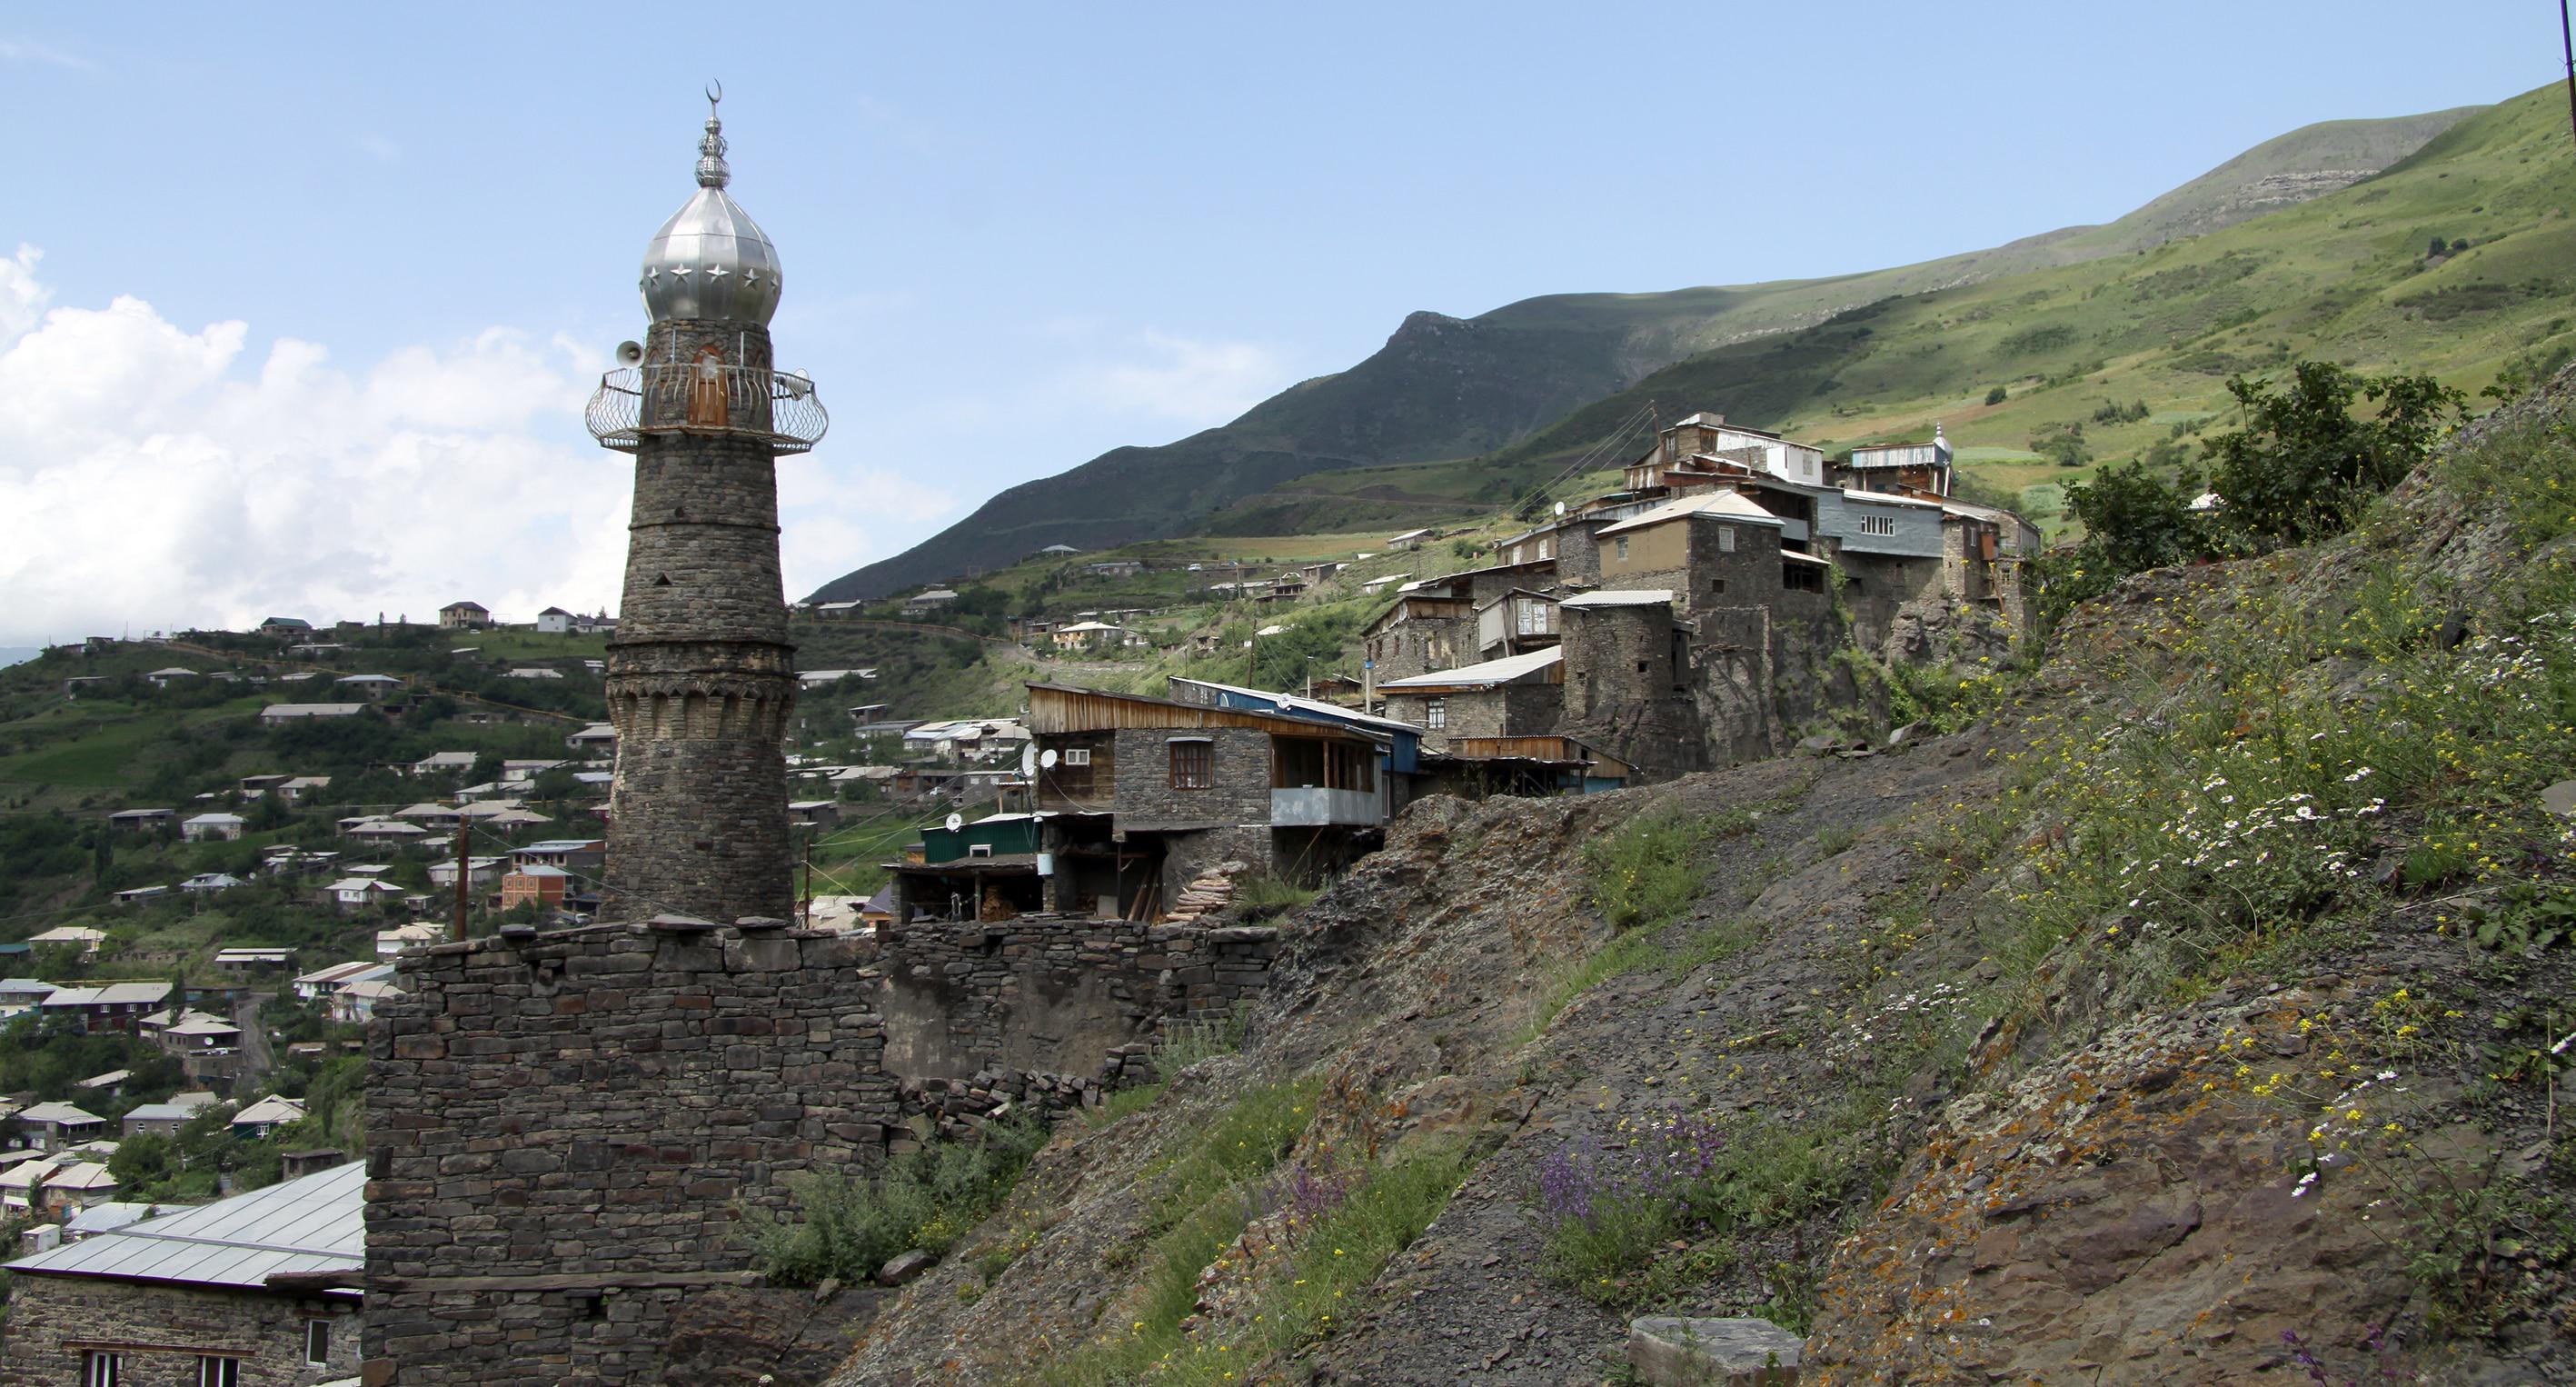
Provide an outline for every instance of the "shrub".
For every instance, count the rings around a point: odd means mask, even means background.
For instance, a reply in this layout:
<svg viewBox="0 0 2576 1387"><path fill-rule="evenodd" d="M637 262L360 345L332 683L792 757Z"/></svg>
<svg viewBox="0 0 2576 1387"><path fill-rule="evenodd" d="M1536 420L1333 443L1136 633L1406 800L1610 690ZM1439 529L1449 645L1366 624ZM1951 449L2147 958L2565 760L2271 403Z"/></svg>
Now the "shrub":
<svg viewBox="0 0 2576 1387"><path fill-rule="evenodd" d="M916 1248L939 1255L1001 1204L1048 1132L1043 1119L1031 1115L987 1126L978 1140L945 1142L891 1158L874 1178L820 1173L790 1178L789 1187L803 1219L792 1223L755 1218L750 1223L755 1265L773 1280L790 1285L813 1285L831 1277L854 1283L868 1277L894 1255Z"/></svg>
<svg viewBox="0 0 2576 1387"><path fill-rule="evenodd" d="M2262 544L2301 544L2342 532L2369 501L2423 461L2439 434L2462 414L2465 396L2428 375L2367 377L2330 362L2297 362L2285 387L2267 378L2230 377L2228 388L2244 412L2244 426L2210 438L2205 446L2215 488L2225 499L2229 524ZM2376 418L2358 419L2352 412L2357 399L2378 406Z"/></svg>
<svg viewBox="0 0 2576 1387"><path fill-rule="evenodd" d="M1991 388L1985 397L1984 403L1989 406L2000 405L2006 401L2009 394L2008 387L2000 384Z"/></svg>

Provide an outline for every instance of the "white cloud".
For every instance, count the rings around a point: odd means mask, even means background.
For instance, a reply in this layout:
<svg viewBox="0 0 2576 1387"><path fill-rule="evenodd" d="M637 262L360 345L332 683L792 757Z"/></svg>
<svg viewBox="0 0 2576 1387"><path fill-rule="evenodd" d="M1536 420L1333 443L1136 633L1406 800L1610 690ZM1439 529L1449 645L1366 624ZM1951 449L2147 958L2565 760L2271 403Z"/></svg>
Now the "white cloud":
<svg viewBox="0 0 2576 1387"><path fill-rule="evenodd" d="M442 602L470 596L506 614L615 601L627 491L625 459L587 445L576 423L589 380L573 347L496 329L461 343L399 350L362 373L335 368L321 345L281 338L252 369L240 321L185 332L136 298L120 297L104 309L57 308L33 318L44 297L26 250L1 266L0 352L0 514L9 517L10 543L0 546L0 643L201 625L238 627L274 612L321 620L406 614L424 619Z"/></svg>
<svg viewBox="0 0 2576 1387"><path fill-rule="evenodd" d="M42 254L36 247L22 244L13 258L0 260L0 348L5 346L36 325L49 296L35 274L36 265Z"/></svg>
<svg viewBox="0 0 2576 1387"><path fill-rule="evenodd" d="M340 367L323 345L282 337L254 360L246 323L227 320L189 333L137 298L119 297L103 309L49 307L31 246L0 262L0 587L0 645L198 626L238 629L274 613L323 620L430 616L443 603L470 597L508 619L528 619L548 604L587 610L618 602L632 474L629 457L596 447L579 422L604 354L597 344L494 327L459 342L398 348L362 370ZM781 508L791 597L909 544L955 500L882 471L798 456L780 461Z"/></svg>
<svg viewBox="0 0 2576 1387"><path fill-rule="evenodd" d="M1288 367L1274 352L1256 343L1197 340L1150 329L1141 333L1123 352L1129 359L1102 361L1075 369L1063 389L1097 408L1178 422L1196 429L1226 423L1292 381Z"/></svg>
<svg viewBox="0 0 2576 1387"><path fill-rule="evenodd" d="M33 63L81 71L95 71L97 65L85 58L43 45L19 40L0 39L0 60L16 63Z"/></svg>

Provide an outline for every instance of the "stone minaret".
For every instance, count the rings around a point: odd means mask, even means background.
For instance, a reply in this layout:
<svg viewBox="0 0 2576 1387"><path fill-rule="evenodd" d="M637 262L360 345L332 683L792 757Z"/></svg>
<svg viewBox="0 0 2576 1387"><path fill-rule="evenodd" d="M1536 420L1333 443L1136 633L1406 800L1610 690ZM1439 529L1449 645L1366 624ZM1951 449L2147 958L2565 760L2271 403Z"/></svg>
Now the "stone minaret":
<svg viewBox="0 0 2576 1387"><path fill-rule="evenodd" d="M768 324L781 298L775 247L725 191L729 178L720 123L711 106L695 174L700 189L656 234L645 255L639 287L652 319L640 352L623 349L630 366L605 377L588 422L605 446L634 453L637 471L620 621L608 651L606 693L618 741L608 840L604 918L637 919L673 912L725 923L746 916L788 917L793 897L783 743L796 690L780 573L774 460L808 450L824 430L824 415L805 376L774 372Z"/></svg>

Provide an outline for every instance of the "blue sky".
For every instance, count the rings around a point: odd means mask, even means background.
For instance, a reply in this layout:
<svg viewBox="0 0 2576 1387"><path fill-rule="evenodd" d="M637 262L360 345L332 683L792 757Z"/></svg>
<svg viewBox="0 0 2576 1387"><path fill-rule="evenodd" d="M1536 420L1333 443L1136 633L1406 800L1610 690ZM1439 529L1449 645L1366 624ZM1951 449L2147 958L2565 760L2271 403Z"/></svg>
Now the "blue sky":
<svg viewBox="0 0 2576 1387"><path fill-rule="evenodd" d="M21 7L0 16L0 86L15 136L0 257L0 351L24 355L13 388L54 380L73 395L9 438L0 495L29 507L137 495L120 565L183 569L188 582L53 582L0 558L0 643L81 634L72 627L256 619L270 603L315 605L315 617L413 611L469 591L499 609L613 602L623 482L579 429L578 404L615 341L641 332L633 269L646 237L685 196L704 80L722 78L737 196L778 242L789 273L779 359L814 373L836 420L824 449L786 467L790 596L905 546L1007 484L1217 423L1292 381L1354 363L1416 308L1468 315L1549 291L1657 289L1875 269L2113 216L2269 137L2308 122L2501 100L2558 74L2554 5L2405 3L1846 5L497 6ZM83 354L126 351L132 363L81 382ZM47 460L81 451L92 465L36 478Z"/></svg>

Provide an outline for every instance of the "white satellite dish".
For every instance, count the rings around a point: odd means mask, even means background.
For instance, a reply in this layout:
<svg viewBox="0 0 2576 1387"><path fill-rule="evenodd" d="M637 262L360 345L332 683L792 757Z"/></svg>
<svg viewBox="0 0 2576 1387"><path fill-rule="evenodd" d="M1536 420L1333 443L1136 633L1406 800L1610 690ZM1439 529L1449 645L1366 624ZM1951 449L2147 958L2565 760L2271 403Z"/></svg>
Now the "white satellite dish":
<svg viewBox="0 0 2576 1387"><path fill-rule="evenodd" d="M1053 749L1048 749L1038 756L1038 765L1051 770L1059 764L1059 756L1057 751Z"/></svg>
<svg viewBox="0 0 2576 1387"><path fill-rule="evenodd" d="M1567 512L1566 502L1559 501L1554 504L1554 512L1555 516L1562 518Z"/></svg>
<svg viewBox="0 0 2576 1387"><path fill-rule="evenodd" d="M1033 746L1023 748L1021 760L1021 774L1024 779L1033 778L1039 762L1037 749Z"/></svg>
<svg viewBox="0 0 2576 1387"><path fill-rule="evenodd" d="M961 814L953 812L946 816L944 825L947 831L955 832L963 828L965 822Z"/></svg>

